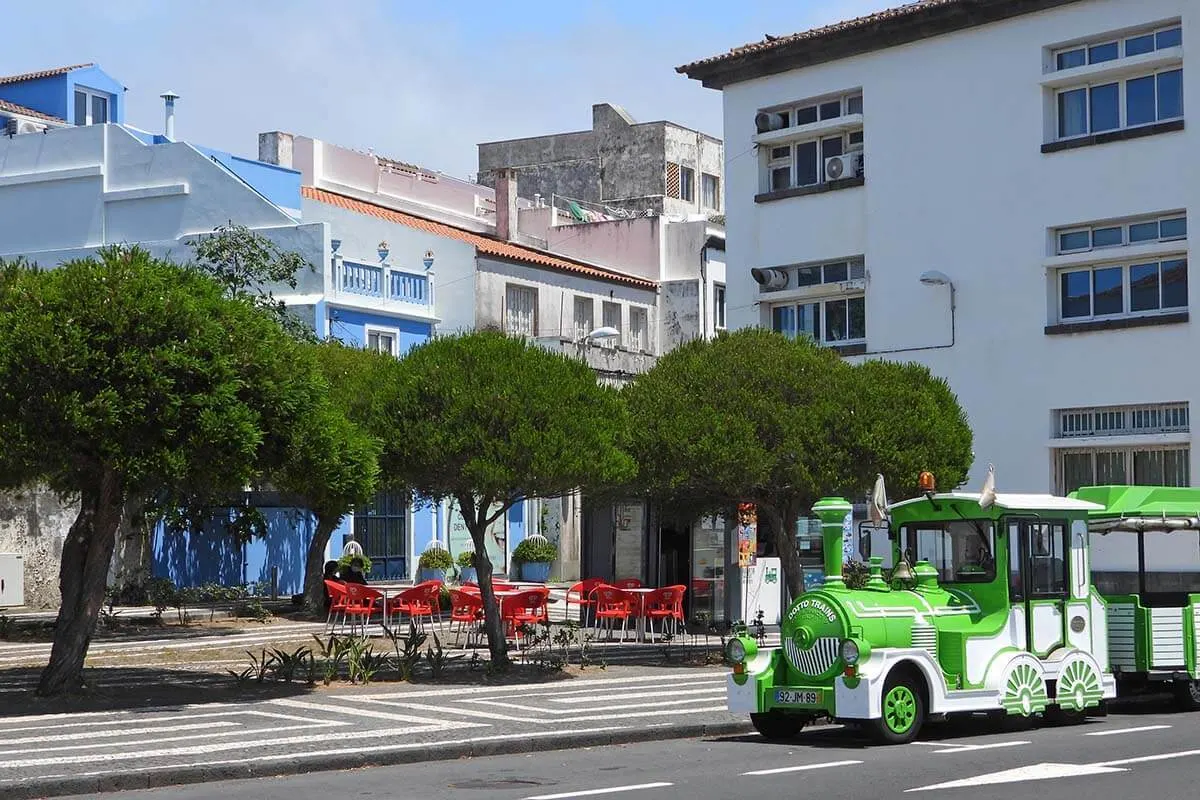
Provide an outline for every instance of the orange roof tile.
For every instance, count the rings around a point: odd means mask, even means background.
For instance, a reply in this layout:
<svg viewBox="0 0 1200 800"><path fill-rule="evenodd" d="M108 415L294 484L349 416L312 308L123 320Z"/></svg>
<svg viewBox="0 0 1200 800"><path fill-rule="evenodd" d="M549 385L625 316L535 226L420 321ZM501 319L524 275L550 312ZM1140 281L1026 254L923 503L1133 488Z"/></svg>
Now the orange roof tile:
<svg viewBox="0 0 1200 800"><path fill-rule="evenodd" d="M0 112L8 112L22 115L44 120L65 124L65 120L28 108L6 101L0 99Z"/></svg>
<svg viewBox="0 0 1200 800"><path fill-rule="evenodd" d="M433 221L311 186L302 186L301 191L302 197L350 211L368 215L473 245L479 253L628 285L651 290L657 289L657 283L650 280L605 269L551 254L534 248L503 241L446 224Z"/></svg>
<svg viewBox="0 0 1200 800"><path fill-rule="evenodd" d="M65 74L74 70L94 66L91 62L59 67L39 71L7 76L0 76L0 84L6 84L57 76Z"/></svg>

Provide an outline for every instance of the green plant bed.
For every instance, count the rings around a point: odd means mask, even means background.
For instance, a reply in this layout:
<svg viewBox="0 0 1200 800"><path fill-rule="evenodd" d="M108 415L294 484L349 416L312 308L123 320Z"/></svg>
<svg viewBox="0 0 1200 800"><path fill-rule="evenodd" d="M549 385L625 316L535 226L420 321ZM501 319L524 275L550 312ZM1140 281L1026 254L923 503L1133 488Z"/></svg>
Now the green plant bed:
<svg viewBox="0 0 1200 800"><path fill-rule="evenodd" d="M521 541L514 550L513 555L514 560L521 563L549 563L554 561L558 554L558 548L553 544L545 540L530 538Z"/></svg>

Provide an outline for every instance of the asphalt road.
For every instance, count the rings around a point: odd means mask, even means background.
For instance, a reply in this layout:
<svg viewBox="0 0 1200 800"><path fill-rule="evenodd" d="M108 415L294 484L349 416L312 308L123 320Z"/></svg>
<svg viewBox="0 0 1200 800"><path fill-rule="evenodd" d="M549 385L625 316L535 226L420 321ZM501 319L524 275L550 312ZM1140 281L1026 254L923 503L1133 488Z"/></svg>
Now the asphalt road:
<svg viewBox="0 0 1200 800"><path fill-rule="evenodd" d="M930 725L917 743L898 747L873 747L846 728L813 729L787 744L771 744L753 735L700 740L680 740L398 766L245 781L235 781L105 795L106 800L197 800L201 798L253 797L257 800L312 800L340 797L428 800L482 798L490 800L570 800L576 797L719 800L747 796L767 798L823 797L852 798L924 797L975 800L1081 800L1120 800L1138 798L1193 800L1200 796L1200 713L1173 713L1162 706L1129 710L1074 726L1006 728L986 720Z"/></svg>

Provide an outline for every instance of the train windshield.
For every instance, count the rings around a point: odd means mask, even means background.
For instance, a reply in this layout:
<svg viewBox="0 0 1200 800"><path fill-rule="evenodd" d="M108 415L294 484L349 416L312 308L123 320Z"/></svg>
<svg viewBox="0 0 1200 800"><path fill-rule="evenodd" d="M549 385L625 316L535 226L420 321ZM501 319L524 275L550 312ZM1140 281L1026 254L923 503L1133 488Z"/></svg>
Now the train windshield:
<svg viewBox="0 0 1200 800"><path fill-rule="evenodd" d="M990 582L995 578L994 531L992 523L986 520L956 520L944 522L922 522L904 526L901 531L901 553L911 566L920 561L926 561L938 571L939 583Z"/></svg>

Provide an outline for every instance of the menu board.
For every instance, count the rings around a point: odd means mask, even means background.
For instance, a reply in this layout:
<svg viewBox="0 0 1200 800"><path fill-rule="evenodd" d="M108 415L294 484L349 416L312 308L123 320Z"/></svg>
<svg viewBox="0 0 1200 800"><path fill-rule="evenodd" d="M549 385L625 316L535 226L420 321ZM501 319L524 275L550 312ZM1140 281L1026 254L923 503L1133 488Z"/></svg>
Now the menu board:
<svg viewBox="0 0 1200 800"><path fill-rule="evenodd" d="M639 501L618 503L614 504L614 538L615 572L614 579L633 578L644 580L643 569L643 546L645 534L644 518L645 512L643 503Z"/></svg>
<svg viewBox="0 0 1200 800"><path fill-rule="evenodd" d="M485 549L495 571L499 573L507 573L507 514L503 514L490 525L485 534ZM448 548L452 556L456 557L463 551L474 551L474 545L465 521L456 501L451 500L449 509L448 536ZM495 513L501 508L500 504L495 504L489 513Z"/></svg>

